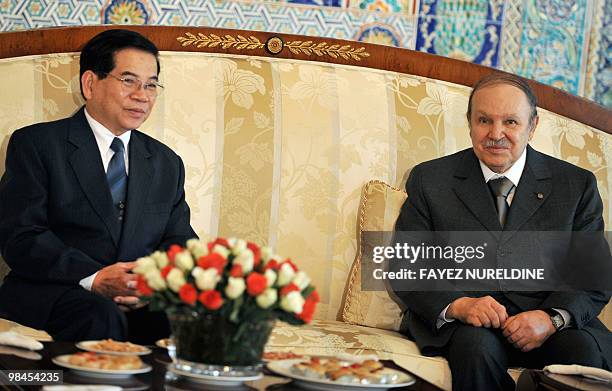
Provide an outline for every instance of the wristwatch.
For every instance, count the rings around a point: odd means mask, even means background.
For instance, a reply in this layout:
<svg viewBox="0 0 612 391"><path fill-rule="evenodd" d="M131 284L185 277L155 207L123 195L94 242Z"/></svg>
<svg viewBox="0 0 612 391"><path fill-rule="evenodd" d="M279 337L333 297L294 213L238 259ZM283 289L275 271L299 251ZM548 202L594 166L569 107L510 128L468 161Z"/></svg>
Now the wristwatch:
<svg viewBox="0 0 612 391"><path fill-rule="evenodd" d="M555 327L555 331L557 331L561 329L565 324L565 323L564 319L560 313L552 309L546 309L545 312L549 315L553 325Z"/></svg>

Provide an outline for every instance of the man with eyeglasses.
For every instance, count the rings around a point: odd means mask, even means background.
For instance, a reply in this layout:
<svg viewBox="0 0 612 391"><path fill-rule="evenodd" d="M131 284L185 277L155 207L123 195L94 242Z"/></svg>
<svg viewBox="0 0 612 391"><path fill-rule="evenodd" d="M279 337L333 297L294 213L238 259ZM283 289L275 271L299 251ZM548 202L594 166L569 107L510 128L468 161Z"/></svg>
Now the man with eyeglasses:
<svg viewBox="0 0 612 391"><path fill-rule="evenodd" d="M165 145L136 130L148 117L163 86L159 82L158 50L153 43L138 33L126 30L107 30L92 38L83 48L80 58L81 91L86 103L74 116L54 122L36 124L13 132L8 146L5 172L0 183L0 242L2 255L12 270L0 289L0 315L32 327L46 330L57 340L80 340L109 338L144 343L150 343L169 334L168 322L163 313L150 311L141 305L136 287L136 276L130 272L138 258L196 236L190 225L190 211L184 195L184 167L180 157Z"/></svg>

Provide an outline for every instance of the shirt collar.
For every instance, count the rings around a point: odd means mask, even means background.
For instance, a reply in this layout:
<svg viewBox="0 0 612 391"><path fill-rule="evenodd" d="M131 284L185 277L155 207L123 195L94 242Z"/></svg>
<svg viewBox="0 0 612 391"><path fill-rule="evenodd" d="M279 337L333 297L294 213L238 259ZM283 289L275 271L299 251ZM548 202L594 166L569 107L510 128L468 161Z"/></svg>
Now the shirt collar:
<svg viewBox="0 0 612 391"><path fill-rule="evenodd" d="M119 137L125 145L126 151L130 140L131 135L131 131L125 131L121 136L116 136L109 130L103 125L97 121L88 113L87 108L85 108L84 112L87 120L93 132L98 145L102 151L106 151L109 149L112 142L115 137Z"/></svg>
<svg viewBox="0 0 612 391"><path fill-rule="evenodd" d="M480 165L486 184L489 180L504 177L508 178L514 185L514 186L518 186L520 180L526 163L526 158L527 148L525 148L523 152L517 161L505 172L500 174L494 172L487 166L483 162L479 160Z"/></svg>

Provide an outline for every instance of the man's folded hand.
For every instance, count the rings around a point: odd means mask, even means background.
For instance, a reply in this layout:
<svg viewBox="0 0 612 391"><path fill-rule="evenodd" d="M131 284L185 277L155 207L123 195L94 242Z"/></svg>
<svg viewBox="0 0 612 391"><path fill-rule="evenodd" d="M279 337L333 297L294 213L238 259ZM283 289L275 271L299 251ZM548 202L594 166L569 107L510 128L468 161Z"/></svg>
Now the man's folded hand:
<svg viewBox="0 0 612 391"><path fill-rule="evenodd" d="M506 308L490 296L476 298L466 297L459 298L452 302L447 311L446 317L456 319L462 322L476 327L497 328L502 327L508 318Z"/></svg>
<svg viewBox="0 0 612 391"><path fill-rule="evenodd" d="M96 293L113 299L116 296L131 296L136 297L138 296L138 292L136 288L136 282L137 276L129 272L136 266L136 262L118 262L118 263L105 267L98 272L92 284L92 291Z"/></svg>

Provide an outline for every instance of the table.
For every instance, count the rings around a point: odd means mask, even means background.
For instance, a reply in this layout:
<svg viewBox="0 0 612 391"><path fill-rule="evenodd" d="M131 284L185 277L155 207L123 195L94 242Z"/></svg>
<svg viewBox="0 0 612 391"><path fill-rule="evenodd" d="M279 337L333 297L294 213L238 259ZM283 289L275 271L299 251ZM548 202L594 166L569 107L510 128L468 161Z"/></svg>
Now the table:
<svg viewBox="0 0 612 391"><path fill-rule="evenodd" d="M63 370L64 383L77 384L109 384L121 386L126 390L186 390L213 389L209 386L204 386L183 378L175 378L170 374L166 374L166 365L171 361L165 349L151 346L153 353L141 358L154 368L150 373L132 376L126 379L112 380L79 376L64 368L57 366L51 362L51 358L64 354L70 354L78 351L74 343L64 342L49 342L44 344L44 349L37 352L43 357L39 360L32 360L0 353L0 370L41 370L46 369ZM236 388L222 388L223 390L274 391L286 391L299 389L289 379L274 375L266 369L264 373L264 378L254 382L247 382L244 386ZM413 375L417 380L415 384L409 387L393 389L399 391L440 391L438 388L417 376ZM16 386L0 385L0 389L9 390L39 390L42 386ZM390 361L382 361L386 366L397 369L401 369Z"/></svg>

